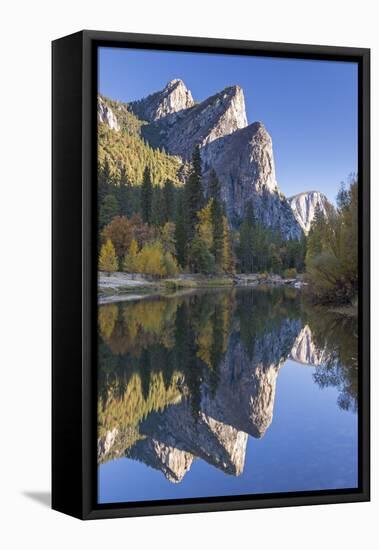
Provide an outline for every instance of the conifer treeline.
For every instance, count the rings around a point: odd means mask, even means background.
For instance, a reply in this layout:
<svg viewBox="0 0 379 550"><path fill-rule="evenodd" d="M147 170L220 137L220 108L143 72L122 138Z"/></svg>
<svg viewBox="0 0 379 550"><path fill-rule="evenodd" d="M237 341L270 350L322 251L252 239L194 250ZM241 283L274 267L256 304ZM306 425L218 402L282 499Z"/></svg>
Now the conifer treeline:
<svg viewBox="0 0 379 550"><path fill-rule="evenodd" d="M195 147L189 174L183 186L177 186L171 179L166 179L162 187L154 181L149 166L145 167L140 185L132 185L125 170L121 169L119 181L112 176L109 164L106 159L99 172L99 223L102 245L109 248L108 239L114 246L119 268L131 272L131 267L147 274L161 276L173 275L179 270L207 274L231 274L237 270L246 273L266 271L282 273L291 268L292 272L304 270L305 240L284 241L279 234L264 228L255 219L252 203L247 204L246 213L239 230L232 232L227 220L225 204L222 199L220 182L215 171L211 169L208 181L204 181L201 168L200 147ZM120 248L115 242L121 239L117 233L127 234L126 246ZM100 263L100 268L109 271L106 267L115 262ZM145 262L149 255L154 255L154 262Z"/></svg>

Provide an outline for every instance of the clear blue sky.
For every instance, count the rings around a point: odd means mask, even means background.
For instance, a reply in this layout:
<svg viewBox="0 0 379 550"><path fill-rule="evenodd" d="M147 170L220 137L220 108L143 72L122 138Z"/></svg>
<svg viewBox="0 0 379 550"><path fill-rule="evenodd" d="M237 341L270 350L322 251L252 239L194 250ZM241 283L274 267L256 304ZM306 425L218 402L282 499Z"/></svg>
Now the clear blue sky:
<svg viewBox="0 0 379 550"><path fill-rule="evenodd" d="M99 92L109 97L126 102L140 98L163 88L172 78L181 78L192 93L194 99L200 101L230 85L239 84L244 90L248 122L262 121L272 137L277 180L280 188L287 196L307 190L319 190L326 194L333 203L341 181L346 179L350 173L357 172L358 74L357 64L351 63L257 57L112 48L99 48Z"/></svg>

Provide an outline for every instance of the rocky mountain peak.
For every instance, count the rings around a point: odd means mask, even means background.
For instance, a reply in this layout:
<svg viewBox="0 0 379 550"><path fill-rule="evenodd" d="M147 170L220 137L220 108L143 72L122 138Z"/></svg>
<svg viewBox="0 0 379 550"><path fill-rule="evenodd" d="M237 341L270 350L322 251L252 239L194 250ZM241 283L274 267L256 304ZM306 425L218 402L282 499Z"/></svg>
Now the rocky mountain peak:
<svg viewBox="0 0 379 550"><path fill-rule="evenodd" d="M152 122L163 118L171 114L176 113L194 106L194 101L191 92L187 88L181 79L174 79L169 81L163 90L154 93L140 100L128 103L130 110L139 118L148 122Z"/></svg>
<svg viewBox="0 0 379 550"><path fill-rule="evenodd" d="M128 109L140 119L148 123L141 126L142 137L154 148L164 149L168 154L176 156L185 162L190 161L195 147L200 144L205 191L211 169L215 170L220 181L222 197L225 203L229 221L233 227L238 227L245 214L247 202L252 202L257 220L264 226L280 232L284 239L299 239L303 233L308 234L317 206L326 215L328 202L322 193L315 191L304 192L287 199L280 191L276 178L272 140L262 121L248 124L243 89L238 85L232 85L198 103L194 101L191 93L181 79L176 78L169 81L164 88L140 100L129 103ZM120 129L117 118L107 102L99 98L98 119L116 131Z"/></svg>
<svg viewBox="0 0 379 550"><path fill-rule="evenodd" d="M247 126L247 122L243 90L238 86L230 86L201 102L186 109L178 110L143 127L143 134L153 147L164 147L168 153L179 156L184 160L189 160L196 145L203 147L215 140L230 134ZM180 88L180 83L174 85Z"/></svg>
<svg viewBox="0 0 379 550"><path fill-rule="evenodd" d="M184 87L187 90L183 81L184 80L178 79L173 79L169 81L164 89L165 90L170 90L175 87L180 86Z"/></svg>
<svg viewBox="0 0 379 550"><path fill-rule="evenodd" d="M317 191L309 191L300 193L287 199L289 203L296 219L306 235L308 234L317 208L318 207L323 214L327 216L327 209L328 201L325 195Z"/></svg>

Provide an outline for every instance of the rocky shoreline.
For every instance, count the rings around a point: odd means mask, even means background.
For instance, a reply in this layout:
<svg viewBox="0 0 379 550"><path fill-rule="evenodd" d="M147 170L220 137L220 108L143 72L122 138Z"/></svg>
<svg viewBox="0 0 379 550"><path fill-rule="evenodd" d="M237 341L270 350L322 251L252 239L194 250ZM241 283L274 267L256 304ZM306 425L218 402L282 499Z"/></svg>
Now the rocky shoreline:
<svg viewBox="0 0 379 550"><path fill-rule="evenodd" d="M239 274L237 275L208 277L196 274L182 274L174 278L154 280L140 274L133 275L122 272L115 272L108 276L106 273L99 272L98 279L98 299L99 303L106 303L118 301L126 301L140 299L147 296L169 292L188 291L197 289L233 287L278 286L286 286L299 289L307 284L297 278L284 278L278 275L272 274Z"/></svg>

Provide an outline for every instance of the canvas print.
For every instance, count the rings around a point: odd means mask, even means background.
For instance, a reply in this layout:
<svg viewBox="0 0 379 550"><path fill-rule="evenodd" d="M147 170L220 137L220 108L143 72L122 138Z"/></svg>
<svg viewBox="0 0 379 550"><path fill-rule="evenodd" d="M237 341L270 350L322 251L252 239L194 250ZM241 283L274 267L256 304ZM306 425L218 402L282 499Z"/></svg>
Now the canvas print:
<svg viewBox="0 0 379 550"><path fill-rule="evenodd" d="M106 504L332 491L358 488L358 324L358 67L356 63L260 56L98 47L97 130L98 310L97 397L97 503Z"/></svg>

